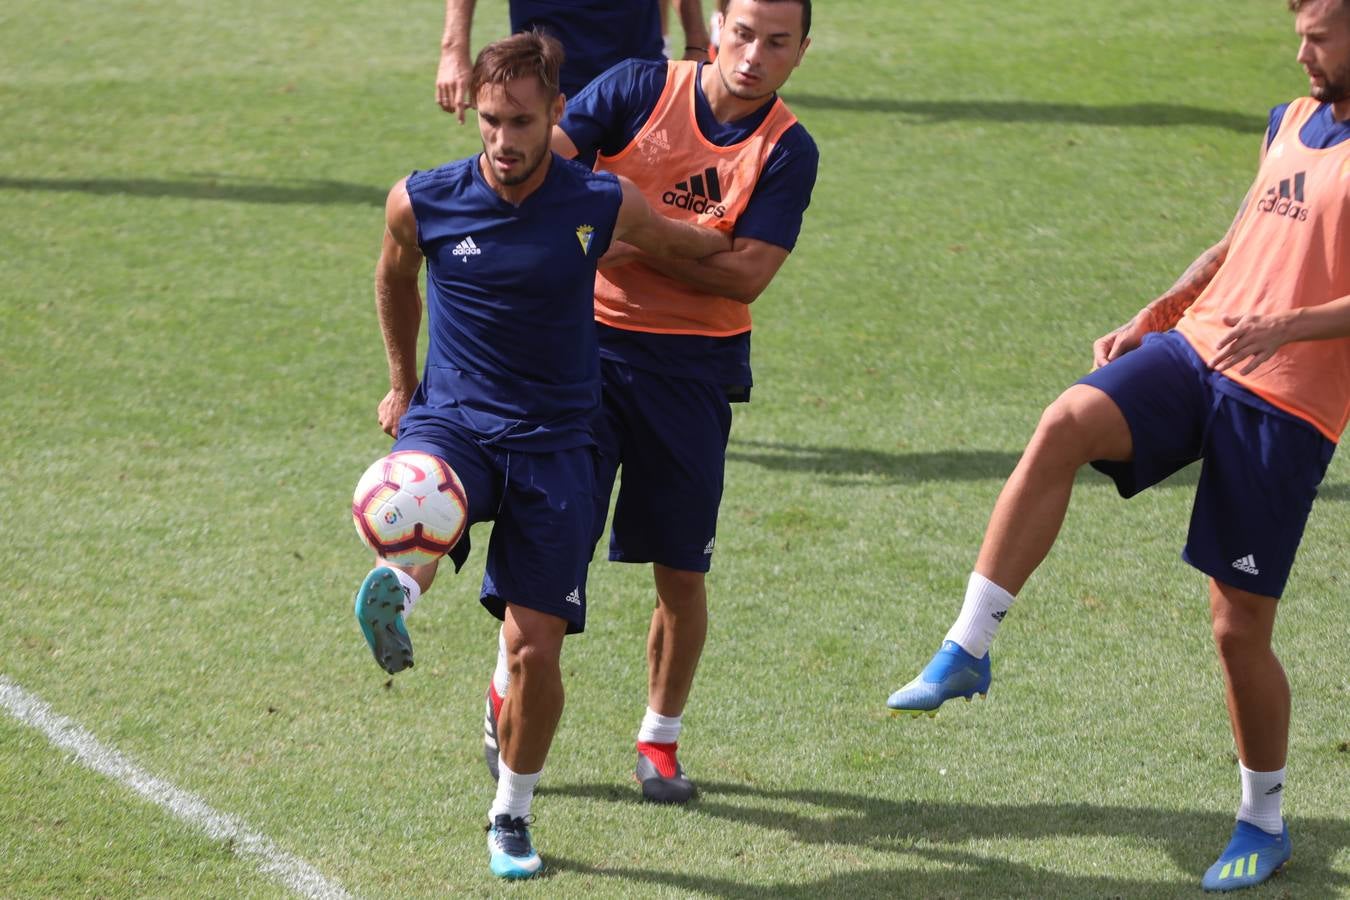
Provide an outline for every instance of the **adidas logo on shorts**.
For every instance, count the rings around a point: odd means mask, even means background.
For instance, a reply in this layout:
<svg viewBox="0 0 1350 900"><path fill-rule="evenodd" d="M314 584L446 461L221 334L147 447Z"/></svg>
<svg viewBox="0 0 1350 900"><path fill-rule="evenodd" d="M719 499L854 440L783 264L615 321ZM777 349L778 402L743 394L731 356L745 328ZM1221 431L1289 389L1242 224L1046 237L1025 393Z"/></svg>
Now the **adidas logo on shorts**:
<svg viewBox="0 0 1350 900"><path fill-rule="evenodd" d="M581 602L579 592L579 587L575 587L564 597L565 601L571 604L580 606Z"/></svg>
<svg viewBox="0 0 1350 900"><path fill-rule="evenodd" d="M1261 573L1255 562L1253 555L1249 554L1237 560L1231 564L1233 568L1251 575L1257 575Z"/></svg>

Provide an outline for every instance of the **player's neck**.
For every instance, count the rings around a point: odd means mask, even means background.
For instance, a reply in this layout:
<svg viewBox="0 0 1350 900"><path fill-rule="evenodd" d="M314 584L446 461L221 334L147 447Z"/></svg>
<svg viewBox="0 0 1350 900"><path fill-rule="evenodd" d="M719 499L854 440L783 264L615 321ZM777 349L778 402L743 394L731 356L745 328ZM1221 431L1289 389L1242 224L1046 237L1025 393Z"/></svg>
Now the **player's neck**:
<svg viewBox="0 0 1350 900"><path fill-rule="evenodd" d="M535 171L524 181L517 184L507 185L500 182L493 171L485 153L480 153L478 159L479 170L489 187L505 202L518 206L542 185L550 169L553 153L547 152Z"/></svg>
<svg viewBox="0 0 1350 900"><path fill-rule="evenodd" d="M775 94L771 92L765 96L747 99L732 94L722 79L720 72L715 63L703 65L700 81L700 86L714 116L719 123L723 124L745 118L775 100Z"/></svg>
<svg viewBox="0 0 1350 900"><path fill-rule="evenodd" d="M1345 122L1350 119L1350 98L1332 103L1332 116L1338 122Z"/></svg>

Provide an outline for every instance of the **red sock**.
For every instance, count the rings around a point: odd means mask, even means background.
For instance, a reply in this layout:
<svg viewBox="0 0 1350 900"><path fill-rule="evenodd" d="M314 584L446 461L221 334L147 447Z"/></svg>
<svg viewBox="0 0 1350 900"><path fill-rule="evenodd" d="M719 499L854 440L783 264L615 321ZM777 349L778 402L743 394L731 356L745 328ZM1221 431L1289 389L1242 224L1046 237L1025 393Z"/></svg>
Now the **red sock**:
<svg viewBox="0 0 1350 900"><path fill-rule="evenodd" d="M665 743L657 743L637 741L637 751L648 758L654 765L660 776L664 778L674 778L677 774L676 750L678 746L677 742Z"/></svg>

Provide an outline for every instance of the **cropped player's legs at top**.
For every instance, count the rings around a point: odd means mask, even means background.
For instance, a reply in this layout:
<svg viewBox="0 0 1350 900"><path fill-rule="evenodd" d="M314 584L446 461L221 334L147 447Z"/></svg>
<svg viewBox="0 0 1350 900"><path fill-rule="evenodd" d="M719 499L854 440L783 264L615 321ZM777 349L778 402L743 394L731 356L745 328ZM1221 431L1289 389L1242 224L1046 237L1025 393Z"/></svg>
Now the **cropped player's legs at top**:
<svg viewBox="0 0 1350 900"><path fill-rule="evenodd" d="M1210 600L1213 634L1224 676L1227 706L1240 761L1249 769L1270 773L1285 767L1291 702L1289 685L1283 669L1272 648L1272 636L1278 603L1275 598L1257 595L1210 578Z"/></svg>
<svg viewBox="0 0 1350 900"><path fill-rule="evenodd" d="M1253 885L1278 872L1291 855L1291 841L1282 813L1291 702L1288 680L1271 644L1278 599L1248 592L1210 578L1210 599L1213 635L1223 671L1227 706L1240 763L1241 801L1230 843L1206 872L1202 884L1208 890L1229 890Z"/></svg>
<svg viewBox="0 0 1350 900"><path fill-rule="evenodd" d="M1077 470L1095 460L1125 461L1131 458L1133 446L1129 427L1119 407L1102 390L1078 383L1064 392L1044 411L1033 436L995 504L960 613L937 654L920 675L891 696L887 704L896 711L931 713L947 699L987 692L991 677L987 649L1015 596L1052 548L1065 517Z"/></svg>
<svg viewBox="0 0 1350 900"><path fill-rule="evenodd" d="M664 717L681 716L687 702L706 637L708 621L705 574L653 564L653 572L658 601L651 620L647 644L649 707Z"/></svg>
<svg viewBox="0 0 1350 900"><path fill-rule="evenodd" d="M653 802L684 803L693 797L695 789L676 757L682 720L706 637L708 623L705 573L652 564L657 601L650 624L647 645L648 667L648 707L639 728L637 739L638 761L636 776L642 786L644 798Z"/></svg>
<svg viewBox="0 0 1350 900"><path fill-rule="evenodd" d="M508 878L528 878L542 869L542 861L535 850L528 829L534 793L562 713L565 698L559 657L568 625L562 618L507 602L500 635L513 687L502 703L495 724L499 749L497 791L488 813L490 866L495 875Z"/></svg>

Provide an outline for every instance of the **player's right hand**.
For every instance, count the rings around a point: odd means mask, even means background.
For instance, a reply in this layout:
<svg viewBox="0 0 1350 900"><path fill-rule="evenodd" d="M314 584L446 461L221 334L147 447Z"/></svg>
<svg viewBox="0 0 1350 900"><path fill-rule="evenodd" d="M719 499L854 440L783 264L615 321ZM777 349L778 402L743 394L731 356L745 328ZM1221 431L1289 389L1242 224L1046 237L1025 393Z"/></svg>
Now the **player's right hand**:
<svg viewBox="0 0 1350 900"><path fill-rule="evenodd" d="M398 436L398 423L410 404L411 394L391 389L379 404L377 413L380 426L385 433L394 438Z"/></svg>
<svg viewBox="0 0 1350 900"><path fill-rule="evenodd" d="M471 79L471 68L467 55L448 51L442 53L438 69L436 84L437 102L444 111L455 114L462 125L465 120L465 110L472 106L469 91Z"/></svg>
<svg viewBox="0 0 1350 900"><path fill-rule="evenodd" d="M1094 370L1103 366L1139 346L1149 330L1139 315L1128 322L1096 340L1093 345L1093 366Z"/></svg>

